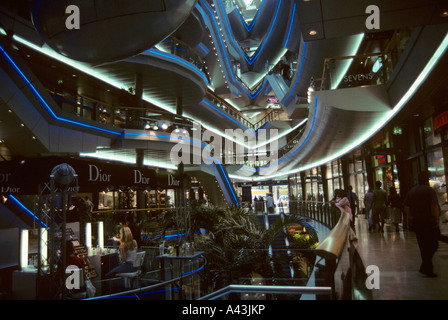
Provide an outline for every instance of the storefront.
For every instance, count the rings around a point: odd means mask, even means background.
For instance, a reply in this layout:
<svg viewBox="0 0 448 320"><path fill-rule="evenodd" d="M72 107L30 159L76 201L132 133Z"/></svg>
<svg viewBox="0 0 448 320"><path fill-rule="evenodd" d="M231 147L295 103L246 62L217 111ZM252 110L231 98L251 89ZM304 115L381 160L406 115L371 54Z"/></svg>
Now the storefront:
<svg viewBox="0 0 448 320"><path fill-rule="evenodd" d="M116 210L123 209L171 207L175 204L175 190L182 186L181 180L175 172L162 171L146 168L140 168L124 164L115 164L86 159L51 157L45 158L33 158L10 161L4 161L0 163L1 174L0 185L0 193L16 195L20 197L41 195L47 198L51 193L51 174L55 167L62 164L66 164L74 170L75 176L72 182L64 188L69 195L69 201L73 203L74 199L87 197L92 200L94 206L93 210ZM64 189L55 182L55 192L59 193ZM142 194L143 200L139 200L138 193Z"/></svg>
<svg viewBox="0 0 448 320"><path fill-rule="evenodd" d="M237 186L237 191L241 196L242 202L248 204L249 202L252 206L255 198L259 200L266 201L267 195L270 194L272 195L274 202L277 208L284 208L284 211L289 205L290 193L289 188L288 181L280 180L278 181L271 181L260 183L247 183Z"/></svg>

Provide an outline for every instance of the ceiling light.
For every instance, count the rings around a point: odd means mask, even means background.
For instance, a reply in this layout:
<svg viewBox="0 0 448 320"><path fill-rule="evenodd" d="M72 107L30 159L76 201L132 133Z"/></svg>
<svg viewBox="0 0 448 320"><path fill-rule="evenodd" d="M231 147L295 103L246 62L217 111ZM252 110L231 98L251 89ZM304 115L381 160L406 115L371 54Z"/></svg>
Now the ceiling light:
<svg viewBox="0 0 448 320"><path fill-rule="evenodd" d="M444 11L443 11L441 16L445 18L446 17L448 17L448 11L446 10Z"/></svg>
<svg viewBox="0 0 448 320"><path fill-rule="evenodd" d="M161 126L162 129L165 130L169 127L168 126L164 121Z"/></svg>
<svg viewBox="0 0 448 320"><path fill-rule="evenodd" d="M157 123L156 121L153 127L153 130L157 130L156 131L159 129L158 125L158 121Z"/></svg>
<svg viewBox="0 0 448 320"><path fill-rule="evenodd" d="M150 129L150 124L148 121L145 126L146 131L147 130Z"/></svg>
<svg viewBox="0 0 448 320"><path fill-rule="evenodd" d="M309 33L309 35L313 36L317 34L317 31L315 30L310 30Z"/></svg>

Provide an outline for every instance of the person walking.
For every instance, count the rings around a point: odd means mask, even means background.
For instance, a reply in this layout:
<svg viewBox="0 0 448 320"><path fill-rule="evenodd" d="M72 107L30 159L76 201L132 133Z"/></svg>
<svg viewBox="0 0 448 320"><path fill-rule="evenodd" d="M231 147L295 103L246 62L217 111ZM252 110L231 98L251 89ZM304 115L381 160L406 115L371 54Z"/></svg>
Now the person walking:
<svg viewBox="0 0 448 320"><path fill-rule="evenodd" d="M412 188L407 194L404 201L404 210L409 219L410 228L415 232L422 260L419 272L428 277L438 277L434 272L432 259L438 248L438 243L440 235L439 222L440 212L436 192L429 185L429 176L428 172L421 172L418 176L418 184Z"/></svg>
<svg viewBox="0 0 448 320"><path fill-rule="evenodd" d="M266 205L268 213L274 213L275 211L275 207L273 198L271 193L268 193L266 199Z"/></svg>
<svg viewBox="0 0 448 320"><path fill-rule="evenodd" d="M355 229L355 217L357 213L357 208L359 203L357 194L353 192L353 187L350 185L349 185L347 194L347 198L350 204L350 206L353 218L351 221L351 224L354 231Z"/></svg>
<svg viewBox="0 0 448 320"><path fill-rule="evenodd" d="M375 186L373 193L373 197L372 201L373 205L373 225L374 227L378 226L377 232L384 232L384 223L386 216L386 208L387 194L385 190L381 188L382 184L380 181L376 181Z"/></svg>
<svg viewBox="0 0 448 320"><path fill-rule="evenodd" d="M371 188L370 187L364 197L364 202L365 212L366 218L368 222L368 227L369 233L372 229L372 216L371 214L373 202L372 203L373 197L373 193Z"/></svg>
<svg viewBox="0 0 448 320"><path fill-rule="evenodd" d="M402 201L400 196L397 192L394 186L389 187L389 196L387 201L387 205L390 206L391 219L391 223L396 226L395 227L396 232L399 232L399 225L402 221Z"/></svg>

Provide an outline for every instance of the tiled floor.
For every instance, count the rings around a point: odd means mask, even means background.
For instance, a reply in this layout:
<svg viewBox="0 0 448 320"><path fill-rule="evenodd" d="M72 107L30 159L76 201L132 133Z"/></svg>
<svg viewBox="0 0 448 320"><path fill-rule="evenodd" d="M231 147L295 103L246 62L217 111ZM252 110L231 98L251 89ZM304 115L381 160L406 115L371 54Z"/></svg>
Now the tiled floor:
<svg viewBox="0 0 448 320"><path fill-rule="evenodd" d="M419 250L416 239L415 234L409 231L403 231L401 227L399 232L395 232L395 228L386 223L385 232L381 234L375 231L369 233L366 220L363 215L356 217L356 227L358 238L357 248L365 266L374 265L378 266L380 273L380 289L373 289L373 296L375 300L443 300L448 299L448 244L444 242L439 241L439 248L433 259L434 267L434 272L438 274L438 278L426 278L418 272L421 262Z"/></svg>

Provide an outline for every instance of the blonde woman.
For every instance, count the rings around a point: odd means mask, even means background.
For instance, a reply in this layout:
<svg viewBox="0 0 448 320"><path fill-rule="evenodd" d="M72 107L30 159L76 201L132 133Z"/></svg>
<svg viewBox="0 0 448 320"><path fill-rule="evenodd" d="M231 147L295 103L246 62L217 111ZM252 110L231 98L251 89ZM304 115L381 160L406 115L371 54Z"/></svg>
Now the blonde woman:
<svg viewBox="0 0 448 320"><path fill-rule="evenodd" d="M136 271L136 268L134 267L134 263L136 259L137 247L137 242L133 238L132 232L129 227L122 227L120 230L120 244L119 251L120 265L119 265L111 270L106 274L106 278L110 278L114 277L117 273L127 273Z"/></svg>

